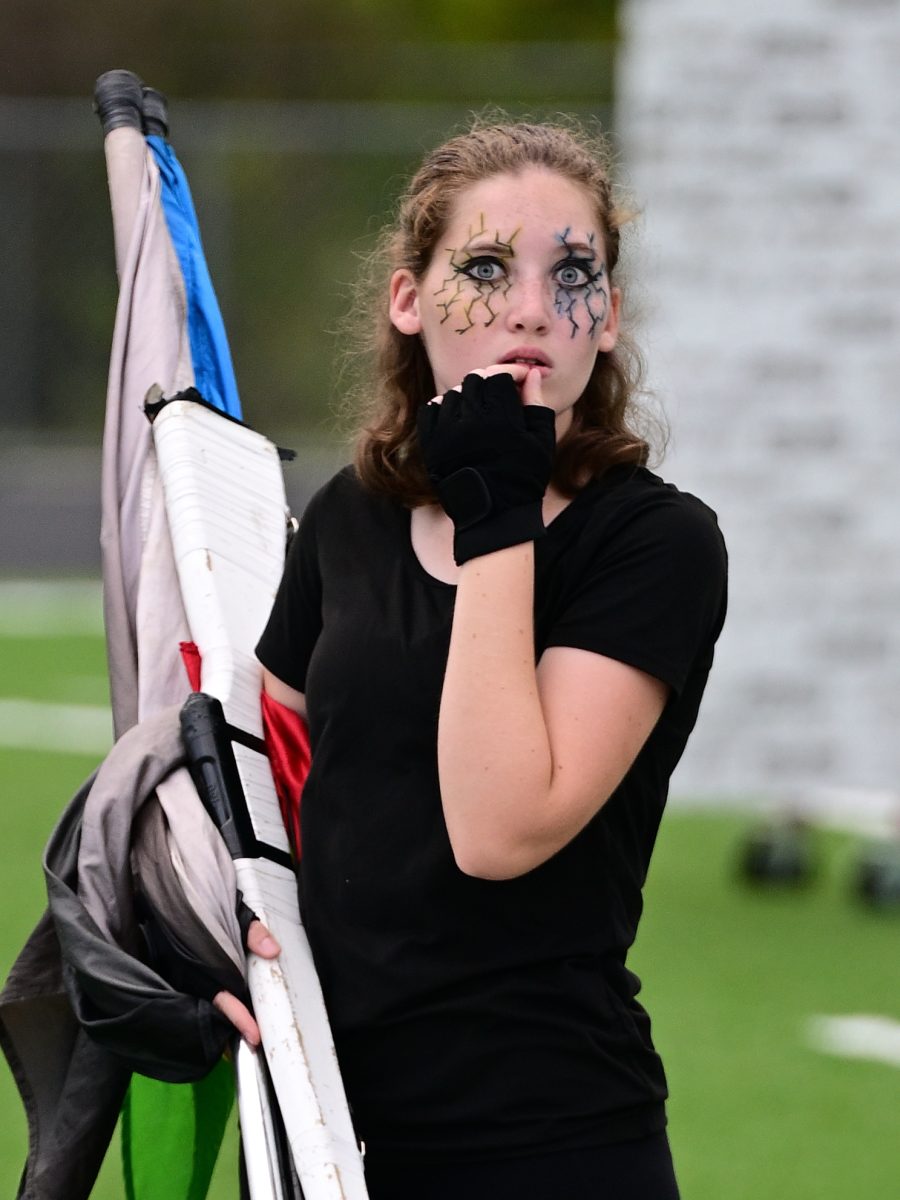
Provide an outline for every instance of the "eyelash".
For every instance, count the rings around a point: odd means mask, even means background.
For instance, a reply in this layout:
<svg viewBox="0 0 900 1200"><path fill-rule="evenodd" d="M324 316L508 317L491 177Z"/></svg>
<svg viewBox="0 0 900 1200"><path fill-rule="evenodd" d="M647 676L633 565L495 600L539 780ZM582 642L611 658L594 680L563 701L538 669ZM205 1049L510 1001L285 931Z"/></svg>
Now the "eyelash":
<svg viewBox="0 0 900 1200"><path fill-rule="evenodd" d="M569 258L557 264L553 271L559 286L569 290L577 290L588 286L598 278L599 272L592 271L592 262L586 259L574 258ZM560 273L568 269L575 269L581 272L584 277L582 281L575 283L565 283L558 278Z"/></svg>
<svg viewBox="0 0 900 1200"><path fill-rule="evenodd" d="M599 273L592 270L592 263L587 259L571 258L562 261L555 266L552 273L558 285L567 290L576 290L586 287L598 278ZM502 261L492 256L485 255L471 258L465 263L455 268L458 274L463 274L477 283L498 283L502 275L506 275L506 268ZM576 283L566 283L559 279L560 272L568 269L574 269L581 272L584 278ZM497 267L502 274L494 274L489 278L476 274L477 268L487 265Z"/></svg>
<svg viewBox="0 0 900 1200"><path fill-rule="evenodd" d="M492 283L499 282L500 275L495 275L490 278L482 277L474 273L477 267L484 265L497 266L505 276L505 268L500 260L492 256L483 255L471 258L465 263L455 268L458 274L462 274L478 283Z"/></svg>

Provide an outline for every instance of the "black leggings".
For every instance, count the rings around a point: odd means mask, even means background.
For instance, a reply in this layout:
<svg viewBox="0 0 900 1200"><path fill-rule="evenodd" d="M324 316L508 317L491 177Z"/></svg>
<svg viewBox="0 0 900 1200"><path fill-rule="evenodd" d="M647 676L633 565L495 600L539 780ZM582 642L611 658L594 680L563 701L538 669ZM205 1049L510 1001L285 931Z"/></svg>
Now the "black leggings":
<svg viewBox="0 0 900 1200"><path fill-rule="evenodd" d="M381 1159L369 1153L366 1157L366 1177L370 1200L678 1200L679 1196L667 1135L663 1131L646 1138L595 1148L498 1161L429 1167Z"/></svg>

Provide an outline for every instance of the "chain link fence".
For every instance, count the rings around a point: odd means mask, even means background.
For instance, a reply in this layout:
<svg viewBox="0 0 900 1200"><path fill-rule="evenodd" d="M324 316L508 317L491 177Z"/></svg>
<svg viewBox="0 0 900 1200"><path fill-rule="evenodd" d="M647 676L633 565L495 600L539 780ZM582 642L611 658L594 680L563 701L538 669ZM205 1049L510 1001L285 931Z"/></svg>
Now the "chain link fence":
<svg viewBox="0 0 900 1200"><path fill-rule="evenodd" d="M339 384L336 367L348 331L337 333L348 307L361 256L370 249L404 180L424 151L465 122L489 94L510 115L544 117L565 111L609 132L612 123L613 43L564 43L396 47L392 70L404 98L431 75L453 78L459 103L408 99L335 101L170 100L171 138L191 182L208 260L228 330L246 418L278 441L299 448L300 462L287 476L295 508L341 458L335 415ZM0 97L0 326L0 509L0 572L97 570L99 444L117 290L101 131L86 97ZM316 70L328 72L328 58L344 51L324 49Z"/></svg>
<svg viewBox="0 0 900 1200"><path fill-rule="evenodd" d="M472 106L408 101L338 102L194 101L171 99L172 139L191 181L207 255L228 328L245 407L281 427L315 429L327 426L335 391L336 326L347 307L360 255L369 248L403 181L424 150L467 120ZM101 135L89 99L0 97L0 253L6 269L0 275L0 357L6 366L0 384L0 430L28 436L53 430L94 437L100 427L116 287ZM453 48L449 67L465 79L489 68L506 72L499 96L511 114L546 116L563 110L610 128L613 53L610 44L572 44ZM562 62L574 80L592 71L597 98L586 100L581 86L565 94ZM543 95L526 105L519 96L535 94L528 72L550 63ZM427 70L428 53L419 54L418 71Z"/></svg>

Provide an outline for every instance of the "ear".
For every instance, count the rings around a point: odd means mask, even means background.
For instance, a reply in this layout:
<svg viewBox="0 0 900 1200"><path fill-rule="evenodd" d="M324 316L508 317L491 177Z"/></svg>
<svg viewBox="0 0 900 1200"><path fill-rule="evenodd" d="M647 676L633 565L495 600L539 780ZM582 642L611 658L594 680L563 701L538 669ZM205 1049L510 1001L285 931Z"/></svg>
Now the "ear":
<svg viewBox="0 0 900 1200"><path fill-rule="evenodd" d="M610 304L605 324L598 340L598 350L605 353L610 352L615 346L618 339L621 302L621 289L612 286L610 294Z"/></svg>
<svg viewBox="0 0 900 1200"><path fill-rule="evenodd" d="M393 272L390 280L389 295L389 313L392 324L403 334L415 335L421 332L422 325L419 313L419 305L418 288L413 273L404 267Z"/></svg>

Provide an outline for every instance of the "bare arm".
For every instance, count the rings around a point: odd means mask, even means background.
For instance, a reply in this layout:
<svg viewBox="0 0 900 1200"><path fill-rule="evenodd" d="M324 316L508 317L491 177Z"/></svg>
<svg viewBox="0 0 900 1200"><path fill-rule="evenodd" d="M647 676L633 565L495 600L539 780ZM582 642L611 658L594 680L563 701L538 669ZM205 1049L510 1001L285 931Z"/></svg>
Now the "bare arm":
<svg viewBox="0 0 900 1200"><path fill-rule="evenodd" d="M660 716L669 692L665 684L640 670L592 652L562 647L549 648L535 670L533 631L534 543L524 543L470 561L461 568L439 720L438 755L443 811L457 864L468 874L491 879L513 878L539 865L567 843L601 807L624 776Z"/></svg>
<svg viewBox="0 0 900 1200"><path fill-rule="evenodd" d="M289 686L264 667L263 672L263 689L277 701L299 714L305 719L307 715L305 694Z"/></svg>

